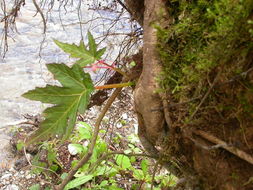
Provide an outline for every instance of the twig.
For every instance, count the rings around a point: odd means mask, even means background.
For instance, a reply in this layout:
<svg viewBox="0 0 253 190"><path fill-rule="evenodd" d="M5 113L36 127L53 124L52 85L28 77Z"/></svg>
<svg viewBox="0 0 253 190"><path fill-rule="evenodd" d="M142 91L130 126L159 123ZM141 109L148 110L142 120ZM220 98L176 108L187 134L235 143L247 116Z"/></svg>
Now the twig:
<svg viewBox="0 0 253 190"><path fill-rule="evenodd" d="M1 42L1 46L3 42L3 57L5 57L5 55L8 50L8 30L12 28L10 27L14 27L17 31L15 24L16 20L17 15L18 17L18 13L20 10L22 5L23 7L25 3L25 0L17 0L15 1L13 6L10 12L10 13L7 14L7 9L5 0L2 0L0 5L1 5L2 10L3 14L3 18L1 18L0 22L2 22L4 23L3 30L3 36Z"/></svg>
<svg viewBox="0 0 253 190"><path fill-rule="evenodd" d="M24 122L19 123L19 125L25 124L32 125L37 127L38 125L39 124L31 121L26 121Z"/></svg>
<svg viewBox="0 0 253 190"><path fill-rule="evenodd" d="M195 110L190 117L190 120L192 120L194 116L195 116L199 109L202 105L211 92L217 82L221 72L221 69L216 76L212 84L204 96L199 104L196 108Z"/></svg>
<svg viewBox="0 0 253 190"><path fill-rule="evenodd" d="M132 15L132 11L130 9L129 10L127 6L126 8L126 6L121 0L117 0L118 3L128 12Z"/></svg>
<svg viewBox="0 0 253 190"><path fill-rule="evenodd" d="M43 32L45 35L46 31L46 27L47 29L46 24L46 20L42 11L38 5L36 1L37 0L32 0L35 7L39 13L41 15L44 27Z"/></svg>
<svg viewBox="0 0 253 190"><path fill-rule="evenodd" d="M198 142L198 141L191 137L189 137L194 143L195 145L203 149L207 150L211 150L215 149L222 148L225 146L228 146L225 144L219 144L211 146L207 146Z"/></svg>
<svg viewBox="0 0 253 190"><path fill-rule="evenodd" d="M159 161L158 160L155 164L154 169L152 175L151 188L151 190L153 190L154 187L155 175L159 165Z"/></svg>
<svg viewBox="0 0 253 190"><path fill-rule="evenodd" d="M78 170L80 168L86 163L88 162L93 153L94 148L96 143L96 140L98 136L100 124L104 116L111 105L116 98L119 94L120 93L122 88L117 88L119 89L116 89L106 103L106 104L103 109L96 121L94 129L93 137L92 137L90 145L87 153L86 154L73 169L69 172L67 177L63 180L61 184L58 185L54 188L57 190L63 190L64 188L67 184L73 177Z"/></svg>
<svg viewBox="0 0 253 190"><path fill-rule="evenodd" d="M220 147L226 150L242 159L253 165L253 157L245 152L233 146L228 145L227 143L212 135L203 131L199 130L194 130L193 133L200 136L205 139L217 145L216 146L216 147Z"/></svg>
<svg viewBox="0 0 253 190"><path fill-rule="evenodd" d="M233 82L237 80L242 78L246 78L249 73L253 71L253 67L249 68L248 70L241 73L235 76L229 80L224 82L220 84L215 85L215 87L219 87Z"/></svg>

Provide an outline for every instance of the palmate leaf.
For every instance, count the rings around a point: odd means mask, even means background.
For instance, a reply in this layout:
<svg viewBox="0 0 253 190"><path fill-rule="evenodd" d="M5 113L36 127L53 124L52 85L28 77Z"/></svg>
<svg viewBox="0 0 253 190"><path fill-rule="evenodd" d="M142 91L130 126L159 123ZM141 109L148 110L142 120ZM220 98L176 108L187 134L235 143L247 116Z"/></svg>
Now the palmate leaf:
<svg viewBox="0 0 253 190"><path fill-rule="evenodd" d="M89 31L88 34L88 44L89 48L88 50L81 39L79 46L75 44L70 44L61 42L57 40L54 40L55 44L59 47L65 52L71 55L69 57L78 58L80 59L75 62L82 66L82 67L93 63L98 60L99 60L106 50L106 48L103 48L99 50L97 50L97 43L96 45L95 40Z"/></svg>
<svg viewBox="0 0 253 190"><path fill-rule="evenodd" d="M83 113L85 110L89 101L90 94L94 89L91 79L89 74L83 72L82 68L78 64L74 64L71 68L63 64L47 64L47 68L62 85L62 87L56 86L48 85L44 88L37 88L33 90L29 91L22 95L22 96L31 100L35 100L40 101L44 103L55 104L54 106L46 109L43 113L45 119L40 125L38 130L33 134L29 138L26 144L29 144L43 140L45 140L56 135L62 136L66 138L69 136L74 126L76 120L77 112Z"/></svg>

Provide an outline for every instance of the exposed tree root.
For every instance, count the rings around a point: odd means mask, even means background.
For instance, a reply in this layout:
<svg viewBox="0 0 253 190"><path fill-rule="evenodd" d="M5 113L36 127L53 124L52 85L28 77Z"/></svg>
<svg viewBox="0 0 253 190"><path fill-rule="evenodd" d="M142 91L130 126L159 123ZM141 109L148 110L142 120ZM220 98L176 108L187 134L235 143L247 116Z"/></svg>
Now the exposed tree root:
<svg viewBox="0 0 253 190"><path fill-rule="evenodd" d="M244 160L253 165L253 157L245 152L239 149L232 145L230 145L224 141L206 132L199 130L194 130L193 133L200 136L205 139L215 144L216 145L211 147L208 149L217 148L222 148L228 151L238 157Z"/></svg>

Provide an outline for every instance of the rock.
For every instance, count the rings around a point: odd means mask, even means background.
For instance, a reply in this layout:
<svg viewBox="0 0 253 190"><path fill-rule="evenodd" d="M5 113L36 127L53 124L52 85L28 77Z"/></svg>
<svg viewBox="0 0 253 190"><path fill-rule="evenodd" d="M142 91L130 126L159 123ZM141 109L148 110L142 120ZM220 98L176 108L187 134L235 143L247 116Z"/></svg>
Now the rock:
<svg viewBox="0 0 253 190"><path fill-rule="evenodd" d="M1 180L5 179L9 179L10 175L11 176L13 175L10 173L6 173L8 174L4 174L1 178Z"/></svg>
<svg viewBox="0 0 253 190"><path fill-rule="evenodd" d="M69 144L68 146L68 150L71 155L73 155L73 156L78 154L78 151L76 146L72 144Z"/></svg>
<svg viewBox="0 0 253 190"><path fill-rule="evenodd" d="M6 190L19 190L19 187L17 185L11 184L12 185L8 185L5 189Z"/></svg>
<svg viewBox="0 0 253 190"><path fill-rule="evenodd" d="M32 176L33 175L29 174L24 178L29 179L33 178L32 177Z"/></svg>
<svg viewBox="0 0 253 190"><path fill-rule="evenodd" d="M122 119L127 120L128 119L128 115L125 113L123 114L122 115Z"/></svg>
<svg viewBox="0 0 253 190"><path fill-rule="evenodd" d="M45 183L44 182L40 182L41 186L45 185Z"/></svg>
<svg viewBox="0 0 253 190"><path fill-rule="evenodd" d="M15 172L16 170L12 167L8 170L11 172Z"/></svg>
<svg viewBox="0 0 253 190"><path fill-rule="evenodd" d="M116 126L118 129L122 128L123 125L121 123L117 123Z"/></svg>
<svg viewBox="0 0 253 190"><path fill-rule="evenodd" d="M24 167L28 165L28 163L25 156L21 157L21 158L16 160L14 166L15 164L15 169L18 170L19 170Z"/></svg>
<svg viewBox="0 0 253 190"><path fill-rule="evenodd" d="M138 134L138 124L135 124L133 125L134 129L134 133L137 134Z"/></svg>
<svg viewBox="0 0 253 190"><path fill-rule="evenodd" d="M85 147L89 147L88 146L90 142L87 140L83 142L83 146Z"/></svg>
<svg viewBox="0 0 253 190"><path fill-rule="evenodd" d="M14 156L12 152L12 146L10 144L10 137L6 134L4 134L5 132L1 130L0 133L0 164L0 171L8 169L12 167L13 161Z"/></svg>

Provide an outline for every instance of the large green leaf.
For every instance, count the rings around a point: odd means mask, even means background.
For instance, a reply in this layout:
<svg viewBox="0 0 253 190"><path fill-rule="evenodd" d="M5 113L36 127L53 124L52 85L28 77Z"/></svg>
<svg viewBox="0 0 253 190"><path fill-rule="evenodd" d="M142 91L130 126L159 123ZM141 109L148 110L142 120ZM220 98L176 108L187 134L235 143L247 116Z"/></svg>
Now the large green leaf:
<svg viewBox="0 0 253 190"><path fill-rule="evenodd" d="M82 66L82 67L93 63L97 60L101 59L101 57L104 53L106 49L107 48L103 48L99 50L97 50L97 43L96 45L95 40L89 31L88 34L88 44L89 48L88 50L81 39L79 46L75 44L70 44L61 42L57 40L54 40L55 44L59 46L63 51L71 55L69 56L71 57L76 58L80 58L75 62Z"/></svg>
<svg viewBox="0 0 253 190"><path fill-rule="evenodd" d="M132 166L130 161L129 157L128 157L124 155L117 155L116 158L116 163L124 170L130 168Z"/></svg>
<svg viewBox="0 0 253 190"><path fill-rule="evenodd" d="M48 85L44 88L37 88L33 90L29 91L22 96L32 100L40 101L44 103L57 104L52 107L47 108L43 113L45 119L40 125L38 130L33 134L29 137L27 144L47 139L56 135L62 136L66 138L69 136L74 126L76 119L77 112L83 113L85 110L89 101L90 95L94 88L89 74L83 72L82 68L78 64L74 64L71 68L63 64L48 64L47 68L62 85L62 87L56 86Z"/></svg>
<svg viewBox="0 0 253 190"><path fill-rule="evenodd" d="M67 190L72 189L79 186L84 184L92 179L94 177L91 175L84 175L86 176L82 176L71 181L65 186L64 190Z"/></svg>

